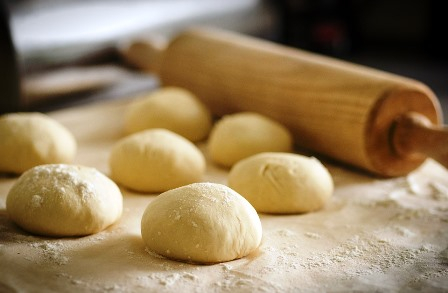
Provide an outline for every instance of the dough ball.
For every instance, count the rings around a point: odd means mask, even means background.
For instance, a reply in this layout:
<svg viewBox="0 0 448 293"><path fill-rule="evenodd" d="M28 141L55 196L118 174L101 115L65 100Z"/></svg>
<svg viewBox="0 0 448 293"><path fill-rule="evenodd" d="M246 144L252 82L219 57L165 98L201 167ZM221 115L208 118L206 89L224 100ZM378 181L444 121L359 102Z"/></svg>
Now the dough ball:
<svg viewBox="0 0 448 293"><path fill-rule="evenodd" d="M20 174L29 169L38 165L56 163L71 163L76 153L76 141L72 134L63 126L56 121L44 114L38 113L14 113L0 116L0 172Z"/></svg>
<svg viewBox="0 0 448 293"><path fill-rule="evenodd" d="M210 134L208 145L208 151L211 159L216 163L226 167L230 167L240 160L255 154L263 152L287 152L292 151L293 139L288 129L279 123L269 118L259 114L250 112L243 112L236 114L225 116L215 124Z"/></svg>
<svg viewBox="0 0 448 293"><path fill-rule="evenodd" d="M125 130L129 133L133 133L148 129L157 128L164 128L172 131L194 142L204 139L208 134L211 128L212 120L210 111L190 92L184 89L176 87L165 87L139 99L130 104L125 114Z"/></svg>
<svg viewBox="0 0 448 293"><path fill-rule="evenodd" d="M333 192L333 181L331 175L323 165L315 158L289 153L261 153L243 160L234 165L229 173L228 180L229 186L246 198L255 208L258 212L273 213L301 213L313 211L321 208L329 199Z"/></svg>
<svg viewBox="0 0 448 293"><path fill-rule="evenodd" d="M22 174L9 191L6 201L6 208L10 217L18 226L32 233L49 236L79 236L91 234L101 231L118 220L122 213L122 196L116 184L96 169L82 166L59 164L50 164L35 167Z"/></svg>
<svg viewBox="0 0 448 293"><path fill-rule="evenodd" d="M121 184L131 189L142 192L161 192L184 185L199 181L205 172L206 165L204 156L198 148L191 142L183 137L165 129L151 129L131 135L122 139L116 143L112 150L110 157L110 166L112 178Z"/></svg>
<svg viewBox="0 0 448 293"><path fill-rule="evenodd" d="M262 234L262 228L260 220L254 208L240 195L226 186L214 183L194 183L161 194L147 206L142 218L141 227L142 238L149 250L168 258L189 262L200 263L213 263L229 261L246 256L256 249L260 245Z"/></svg>

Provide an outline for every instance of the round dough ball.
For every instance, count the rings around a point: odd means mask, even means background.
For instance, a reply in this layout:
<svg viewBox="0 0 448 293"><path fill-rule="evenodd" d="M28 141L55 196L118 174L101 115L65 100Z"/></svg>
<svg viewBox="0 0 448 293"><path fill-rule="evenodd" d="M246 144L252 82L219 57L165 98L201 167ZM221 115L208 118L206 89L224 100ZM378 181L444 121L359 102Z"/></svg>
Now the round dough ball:
<svg viewBox="0 0 448 293"><path fill-rule="evenodd" d="M190 92L182 88L174 87L165 87L139 99L130 104L125 114L125 130L129 133L133 133L148 129L157 128L164 128L172 131L194 142L204 139L208 134L211 128L212 120L210 111Z"/></svg>
<svg viewBox="0 0 448 293"><path fill-rule="evenodd" d="M287 128L275 121L269 118L259 114L250 112L244 112L226 116L217 122L211 131L208 143L208 151L211 159L216 163L226 167L230 167L240 160L261 152L288 152L292 151L293 143L292 136Z"/></svg>
<svg viewBox="0 0 448 293"><path fill-rule="evenodd" d="M183 137L165 129L151 129L131 135L122 139L116 143L112 150L109 160L112 178L121 184L131 189L142 192L161 192L184 185L199 181L205 172L206 165L204 156L198 148L191 142Z"/></svg>
<svg viewBox="0 0 448 293"><path fill-rule="evenodd" d="M329 199L333 192L333 181L331 176L327 169L316 158L288 153L261 153L238 162L229 172L228 181L229 186L246 198L255 208L258 212L273 213L301 213L313 211L321 208Z"/></svg>
<svg viewBox="0 0 448 293"><path fill-rule="evenodd" d="M37 165L57 163L71 163L76 153L76 142L73 136L66 128L56 121L44 114L38 113L14 113L12 114L6 114L0 117L0 172L20 174L29 169Z"/></svg>
<svg viewBox="0 0 448 293"><path fill-rule="evenodd" d="M122 195L116 184L96 169L82 166L59 164L50 164L35 167L22 174L9 191L6 201L6 208L10 217L18 226L32 233L49 236L79 236L91 234L101 231L118 220L122 213Z"/></svg>
<svg viewBox="0 0 448 293"><path fill-rule="evenodd" d="M213 263L229 261L246 256L256 249L260 245L262 234L262 228L260 220L254 208L240 195L226 186L214 183L194 183L161 194L147 206L142 218L141 227L142 237L148 249L167 258L196 263Z"/></svg>

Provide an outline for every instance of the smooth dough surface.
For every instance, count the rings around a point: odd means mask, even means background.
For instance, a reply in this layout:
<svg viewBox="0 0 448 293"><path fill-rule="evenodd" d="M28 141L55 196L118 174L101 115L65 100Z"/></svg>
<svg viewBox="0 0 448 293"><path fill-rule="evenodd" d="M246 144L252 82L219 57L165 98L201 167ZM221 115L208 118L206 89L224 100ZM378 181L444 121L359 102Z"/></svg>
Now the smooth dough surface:
<svg viewBox="0 0 448 293"><path fill-rule="evenodd" d="M159 128L164 128L172 131L194 142L204 139L209 133L212 123L211 113L199 99L192 93L182 88L176 87L164 87L141 98L136 100L130 104L125 114L125 129L127 133L135 133L146 129Z"/></svg>
<svg viewBox="0 0 448 293"><path fill-rule="evenodd" d="M261 152L288 152L292 151L293 142L292 137L288 129L279 123L269 118L259 114L250 112L244 112L225 116L217 122L211 131L208 143L208 150L211 160L218 164L226 167L230 167L240 160Z"/></svg>
<svg viewBox="0 0 448 293"><path fill-rule="evenodd" d="M115 222L121 217L123 201L121 192L114 182L94 168L80 166L60 164L50 164L37 166L23 173L9 191L6 201L6 208L9 216L18 226L32 233L49 236L81 236L96 233L101 231Z"/></svg>
<svg viewBox="0 0 448 293"><path fill-rule="evenodd" d="M131 189L142 192L161 192L187 184L199 181L205 173L206 165L204 156L198 148L191 142L183 137L165 129L151 129L134 134L124 138L116 143L111 152L109 163L112 176L114 180Z"/></svg>
<svg viewBox="0 0 448 293"><path fill-rule="evenodd" d="M29 169L37 165L57 163L70 163L74 158L77 146L75 138L63 125L44 114L38 113L13 113L0 116L0 172L20 174Z"/></svg>
<svg viewBox="0 0 448 293"><path fill-rule="evenodd" d="M224 185L213 183L194 183L162 193L148 205L142 217L141 228L142 237L149 250L168 258L189 262L200 263L212 263L229 261L246 256L256 249L260 244L262 236L262 227L258 215L249 202L236 192Z"/></svg>
<svg viewBox="0 0 448 293"><path fill-rule="evenodd" d="M228 185L247 199L255 208L258 212L273 213L301 213L313 211L320 209L329 199L333 192L334 186L332 178L327 169L315 158L289 153L262 153L250 157L237 163L230 171L228 177Z"/></svg>

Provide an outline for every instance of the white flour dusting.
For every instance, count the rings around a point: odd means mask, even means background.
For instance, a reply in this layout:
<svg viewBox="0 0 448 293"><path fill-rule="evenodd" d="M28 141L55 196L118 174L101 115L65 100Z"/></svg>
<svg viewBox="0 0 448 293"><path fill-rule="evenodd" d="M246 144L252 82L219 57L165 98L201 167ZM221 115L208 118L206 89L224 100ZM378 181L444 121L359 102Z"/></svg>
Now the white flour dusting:
<svg viewBox="0 0 448 293"><path fill-rule="evenodd" d="M313 254L301 265L305 268L310 269L318 269L322 271L331 271L336 266L343 269L347 278L351 278L356 276L378 272L384 273L389 269L393 267L398 268L411 263L415 262L420 254L431 252L427 247L421 247L417 249L398 248L393 246L390 242L384 240L378 239L364 235L356 235L345 242L324 253Z"/></svg>
<svg viewBox="0 0 448 293"><path fill-rule="evenodd" d="M309 238L316 239L320 239L321 237L321 235L317 233L309 232L304 233L305 236Z"/></svg>
<svg viewBox="0 0 448 293"><path fill-rule="evenodd" d="M29 246L33 248L37 248L43 256L43 257L45 261L59 265L66 265L69 260L69 258L63 255L65 250L65 248L63 242L59 241L54 242L50 241L43 241L45 242L34 243L30 243Z"/></svg>
<svg viewBox="0 0 448 293"><path fill-rule="evenodd" d="M125 195L125 212L121 223L106 231L86 237L53 239L36 237L20 230L9 221L5 212L0 212L0 261L8 261L21 267L38 267L43 269L23 272L8 271L0 266L0 281L12 286L25 286L25 279L33 280L42 279L57 288L69 292L220 292L345 292L349 291L370 292L443 292L448 290L448 180L434 179L430 170L425 170L430 173L417 173L401 178L378 180L366 180L338 186L331 202L322 210L308 214L283 216L262 215L263 242L258 252L242 259L215 265L196 265L172 261L146 250L139 234L141 216L146 206L155 197L129 193ZM172 212L173 223L181 213L177 210ZM191 222L191 226L201 229L199 223ZM37 196L34 203L40 204Z"/></svg>

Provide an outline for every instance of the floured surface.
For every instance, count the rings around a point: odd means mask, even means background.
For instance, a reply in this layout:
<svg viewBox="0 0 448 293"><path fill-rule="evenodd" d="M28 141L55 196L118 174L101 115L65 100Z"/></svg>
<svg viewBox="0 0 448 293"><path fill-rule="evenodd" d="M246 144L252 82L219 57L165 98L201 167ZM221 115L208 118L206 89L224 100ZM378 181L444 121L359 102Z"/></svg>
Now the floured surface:
<svg viewBox="0 0 448 293"><path fill-rule="evenodd" d="M448 292L448 171L429 159L421 168L405 177L389 179L379 179L326 163L335 182L336 189L333 197L323 210L303 215L261 215L263 230L263 240L258 252L243 259L215 265L194 265L167 260L146 251L140 235L140 219L147 204L154 199L155 195L133 193L123 189L124 211L121 221L103 232L82 238L46 238L33 236L17 228L8 218L5 208L6 194L16 178L0 176L0 292L181 292L231 292L342 292L355 291L370 292L377 291L400 292ZM122 136L122 115L126 100L55 112L51 115L72 131L80 144L76 163L93 167L109 175L108 156L114 142ZM205 180L225 184L227 171L209 164Z"/></svg>

